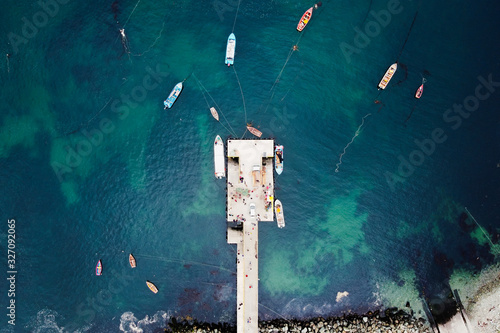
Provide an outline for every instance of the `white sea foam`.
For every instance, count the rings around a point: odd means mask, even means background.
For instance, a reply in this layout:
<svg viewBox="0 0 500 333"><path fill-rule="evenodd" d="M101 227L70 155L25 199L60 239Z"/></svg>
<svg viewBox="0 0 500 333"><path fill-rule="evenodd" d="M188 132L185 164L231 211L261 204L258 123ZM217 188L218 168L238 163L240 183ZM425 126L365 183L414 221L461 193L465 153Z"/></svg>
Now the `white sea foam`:
<svg viewBox="0 0 500 333"><path fill-rule="evenodd" d="M65 333L70 332L63 326L59 327L59 323L65 321L63 316L59 315L56 311L48 309L43 309L37 312L36 317L32 318L26 326L29 331L33 333L48 333L46 332L54 333L58 332ZM74 333L83 333L89 331L92 325L88 325L77 329L76 330L72 329L71 332Z"/></svg>
<svg viewBox="0 0 500 333"><path fill-rule="evenodd" d="M32 319L27 326L31 332L37 333L48 332L63 332L63 328L59 327L57 321L59 319L61 319L61 317L56 311L48 309L43 309L38 312L35 318Z"/></svg>
<svg viewBox="0 0 500 333"><path fill-rule="evenodd" d="M158 311L150 318L147 314L143 319L139 320L137 319L132 312L126 312L121 315L120 322L120 331L128 333L143 333L152 332L156 329L165 327L166 323L169 319L171 317L170 314L164 311Z"/></svg>

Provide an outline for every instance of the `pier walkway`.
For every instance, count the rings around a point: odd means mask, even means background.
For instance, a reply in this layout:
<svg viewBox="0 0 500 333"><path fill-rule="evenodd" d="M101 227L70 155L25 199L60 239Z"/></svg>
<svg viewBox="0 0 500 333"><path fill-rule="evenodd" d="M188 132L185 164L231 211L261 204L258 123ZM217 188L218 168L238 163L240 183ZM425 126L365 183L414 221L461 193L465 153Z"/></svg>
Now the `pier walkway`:
<svg viewBox="0 0 500 333"><path fill-rule="evenodd" d="M273 221L274 184L273 173L274 140L237 140L229 139L227 143L227 221L228 225L227 232L227 243L237 245L237 333L254 333L258 331L258 221Z"/></svg>

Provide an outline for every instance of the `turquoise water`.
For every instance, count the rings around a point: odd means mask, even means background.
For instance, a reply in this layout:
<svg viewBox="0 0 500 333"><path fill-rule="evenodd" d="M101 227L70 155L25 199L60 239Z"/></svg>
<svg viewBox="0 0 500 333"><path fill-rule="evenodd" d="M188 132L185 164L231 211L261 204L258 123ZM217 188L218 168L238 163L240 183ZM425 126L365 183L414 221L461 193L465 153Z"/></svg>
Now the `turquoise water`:
<svg viewBox="0 0 500 333"><path fill-rule="evenodd" d="M355 28L375 27L375 17L367 12L388 10L388 1L341 2L324 1L299 39L296 22L311 3L241 1L234 30L237 40L235 68L224 66L225 43L233 27L237 1L138 1L61 3L44 22L39 4L20 1L1 13L2 52L11 56L0 62L1 96L0 117L0 169L3 194L0 198L2 220L16 220L16 326L8 325L5 314L0 325L2 332L47 332L64 331L115 332L153 331L174 315L214 322L235 322L235 248L225 242L225 184L213 178L213 140L218 133L226 139L232 134L213 120L196 78L205 86L239 137L250 122L285 147L285 171L276 180L276 197L283 201L287 224L285 230L264 222L260 228L260 319L290 318L358 312L410 302L417 310L424 293L429 301L441 298L450 274L459 269L475 273L497 260L500 225L500 125L497 111L500 100L499 83L477 89L483 79L500 82L497 5L493 0L480 4L428 4L402 0L384 29L369 31L369 43L357 44ZM400 67L386 90L379 95L376 86L387 68L398 60ZM163 101L176 83L185 79L184 90L171 110L163 110ZM447 112L455 104L472 103L479 90L477 111L458 117ZM470 218L459 220L465 205L483 227L491 243ZM421 100L412 97L424 74L427 80ZM7 253L7 224L0 229L2 252ZM147 290L145 280L153 281L161 291L156 295ZM11 298L1 284L1 305L6 307ZM132 271L128 265L128 253L136 255L138 267ZM102 259L104 274L96 278L94 271L97 260ZM342 52L345 43L357 49L348 59ZM403 52L402 47L417 9L418 15ZM124 48L118 30L124 27L128 41ZM337 293L346 291L350 294L337 302ZM30 32L25 22L39 24ZM414 140L425 143L422 153ZM8 271L6 256L1 269ZM244 105L235 72L244 94ZM294 44L299 50L289 53Z"/></svg>

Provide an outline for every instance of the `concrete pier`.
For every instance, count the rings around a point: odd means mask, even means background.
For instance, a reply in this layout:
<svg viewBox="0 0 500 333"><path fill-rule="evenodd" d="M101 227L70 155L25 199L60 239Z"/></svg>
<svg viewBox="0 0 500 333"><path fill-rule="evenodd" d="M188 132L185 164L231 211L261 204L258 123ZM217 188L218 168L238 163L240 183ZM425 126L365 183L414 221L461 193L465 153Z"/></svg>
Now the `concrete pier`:
<svg viewBox="0 0 500 333"><path fill-rule="evenodd" d="M237 245L237 333L254 333L258 331L258 221L273 221L274 183L273 174L274 140L235 140L229 139L227 143L227 223L227 243Z"/></svg>

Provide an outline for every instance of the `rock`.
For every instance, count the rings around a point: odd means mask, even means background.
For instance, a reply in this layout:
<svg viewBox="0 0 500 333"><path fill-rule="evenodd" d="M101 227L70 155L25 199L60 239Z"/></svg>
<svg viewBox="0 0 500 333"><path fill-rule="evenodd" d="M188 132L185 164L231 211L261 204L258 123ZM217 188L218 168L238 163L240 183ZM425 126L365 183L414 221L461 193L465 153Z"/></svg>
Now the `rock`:
<svg viewBox="0 0 500 333"><path fill-rule="evenodd" d="M368 317L363 317L363 322L366 323L368 322Z"/></svg>

